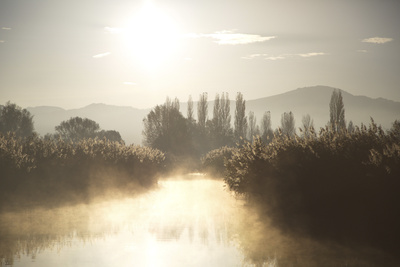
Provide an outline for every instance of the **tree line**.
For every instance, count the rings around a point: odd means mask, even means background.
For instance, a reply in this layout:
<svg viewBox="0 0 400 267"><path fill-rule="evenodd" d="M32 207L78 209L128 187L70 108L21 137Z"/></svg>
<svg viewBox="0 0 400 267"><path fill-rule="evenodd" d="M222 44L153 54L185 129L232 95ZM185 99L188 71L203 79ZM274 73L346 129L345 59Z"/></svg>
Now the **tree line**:
<svg viewBox="0 0 400 267"><path fill-rule="evenodd" d="M194 105L191 95L189 98L185 117L180 110L179 100L167 98L164 104L155 106L143 120L144 125L143 136L145 145L162 150L168 154L175 156L197 158L216 148L241 144L247 141L251 141L258 135L264 143L270 143L275 135L284 135L292 137L296 136L296 127L293 111L286 112L281 115L280 128L273 130L271 126L271 111L265 111L259 125L255 114L251 111L246 115L246 101L240 91L236 96L233 128L231 123L230 104L231 104L228 93L216 94L213 107L212 118L208 118L208 93L200 93L197 105L197 121L194 117ZM351 121L347 129L345 121L345 113L342 95L340 90L334 90L331 97L330 106L330 118L327 126L335 132L350 131L354 129ZM305 137L310 136L314 128L312 117L308 114L302 117L301 136Z"/></svg>
<svg viewBox="0 0 400 267"><path fill-rule="evenodd" d="M98 123L87 118L73 117L65 121L62 121L59 125L55 126L55 133L49 133L44 136L44 140L61 140L73 143L88 139L105 139L110 141L123 142L123 140L119 132L114 130L105 130L101 129ZM27 109L23 109L14 103L8 101L5 106L0 107L0 133L6 134L10 132L21 138L26 138L36 134L34 127L33 117Z"/></svg>

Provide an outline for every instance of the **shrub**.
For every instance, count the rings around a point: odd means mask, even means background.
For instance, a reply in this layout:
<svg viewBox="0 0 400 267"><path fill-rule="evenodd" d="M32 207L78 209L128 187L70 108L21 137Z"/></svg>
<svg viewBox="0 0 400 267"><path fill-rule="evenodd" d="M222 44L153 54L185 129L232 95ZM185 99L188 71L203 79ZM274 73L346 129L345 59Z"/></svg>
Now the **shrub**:
<svg viewBox="0 0 400 267"><path fill-rule="evenodd" d="M225 167L225 163L226 159L231 158L235 150L235 148L225 146L218 149L211 150L211 151L207 153L204 157L201 158L202 166L204 172L209 173L216 175L221 176L224 174Z"/></svg>
<svg viewBox="0 0 400 267"><path fill-rule="evenodd" d="M93 186L101 191L108 190L110 186L115 189L120 189L136 187L148 187L156 183L157 177L163 169L165 157L160 150L133 145L127 146L121 143L107 140L91 139L82 140L76 143L65 142L61 140L44 140L34 135L28 138L22 139L10 134L0 136L0 171L2 175L0 181L0 207L6 207L11 199L28 202L45 202L49 200L57 202L64 196L67 202L72 198L84 199L89 197L89 191Z"/></svg>
<svg viewBox="0 0 400 267"><path fill-rule="evenodd" d="M400 197L398 193L400 188L400 149L398 141L372 122L368 128L363 125L351 133L337 133L322 128L319 135L307 138L277 136L271 144L265 146L259 138L251 144L247 143L238 149L227 162L225 180L231 190L239 194L244 194L259 201L272 218L275 225L298 234L305 233L316 238L350 242L358 242L375 246L394 252L398 248L397 241L400 237L398 226L400 222Z"/></svg>

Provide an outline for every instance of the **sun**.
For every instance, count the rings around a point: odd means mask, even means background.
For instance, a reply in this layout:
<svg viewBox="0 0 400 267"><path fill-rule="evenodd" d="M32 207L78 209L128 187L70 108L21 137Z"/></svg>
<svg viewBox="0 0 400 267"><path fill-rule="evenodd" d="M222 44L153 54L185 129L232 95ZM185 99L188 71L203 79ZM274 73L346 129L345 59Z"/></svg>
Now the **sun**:
<svg viewBox="0 0 400 267"><path fill-rule="evenodd" d="M180 37L176 21L163 10L159 9L154 3L147 1L142 7L131 19L128 23L125 33L126 42L129 52L134 58L134 60L138 60L143 67L148 70L153 70L158 68L169 59L173 56L176 51L177 51Z"/></svg>

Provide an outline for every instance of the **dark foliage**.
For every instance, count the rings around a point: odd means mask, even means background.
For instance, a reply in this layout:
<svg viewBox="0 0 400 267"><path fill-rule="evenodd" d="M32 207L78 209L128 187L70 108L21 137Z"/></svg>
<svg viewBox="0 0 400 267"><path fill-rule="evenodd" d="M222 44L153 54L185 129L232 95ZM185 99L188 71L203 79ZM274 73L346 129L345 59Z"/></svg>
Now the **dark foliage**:
<svg viewBox="0 0 400 267"><path fill-rule="evenodd" d="M393 134L387 134L373 122L368 128L363 125L352 133L338 132L322 128L318 136L313 130L307 138L290 137L283 135L277 136L273 142L266 146L260 139L243 145L240 149L236 150L226 164L227 172L225 180L231 190L257 200L271 217L274 224L285 231L300 235L304 234L320 239L335 240L339 242L356 243L373 246L395 254L399 248L400 231L398 227L400 223L400 179L400 144Z"/></svg>
<svg viewBox="0 0 400 267"><path fill-rule="evenodd" d="M227 146L216 149L215 149L209 152L201 159L202 163L202 171L208 173L218 176L223 176L223 175L225 171L225 165L227 160L231 158L236 148L230 147L225 147Z"/></svg>
<svg viewBox="0 0 400 267"><path fill-rule="evenodd" d="M7 102L5 106L0 109L0 132L4 134L10 132L14 133L19 137L27 137L33 134L34 132L33 117L27 109L23 109L15 104Z"/></svg>
<svg viewBox="0 0 400 267"><path fill-rule="evenodd" d="M44 140L36 136L23 139L18 138L13 134L0 135L0 208L7 208L12 204L37 204L78 201L88 199L91 193L95 195L109 189L127 189L133 191L138 188L152 186L156 181L157 175L161 172L164 166L164 154L158 150L134 145L126 146L118 142L95 139L89 139L74 143L62 141Z"/></svg>

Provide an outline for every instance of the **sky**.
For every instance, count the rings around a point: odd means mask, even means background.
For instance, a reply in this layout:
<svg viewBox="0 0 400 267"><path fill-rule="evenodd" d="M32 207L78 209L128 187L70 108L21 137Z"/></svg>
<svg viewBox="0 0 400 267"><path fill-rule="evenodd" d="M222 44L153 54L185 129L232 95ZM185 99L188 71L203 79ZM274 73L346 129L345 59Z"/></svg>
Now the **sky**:
<svg viewBox="0 0 400 267"><path fill-rule="evenodd" d="M22 107L45 106L58 106L66 109L79 108L94 103L149 108L163 103L166 97L187 101L190 94L195 102L202 92L207 92L212 100L216 93L228 92L231 100L241 91L247 100L275 95L303 87L318 85L330 86L344 90L352 94L400 101L400 1L378 0L203 0L199 1L179 0L72 0L68 1L40 0L0 0L0 105L10 101Z"/></svg>

